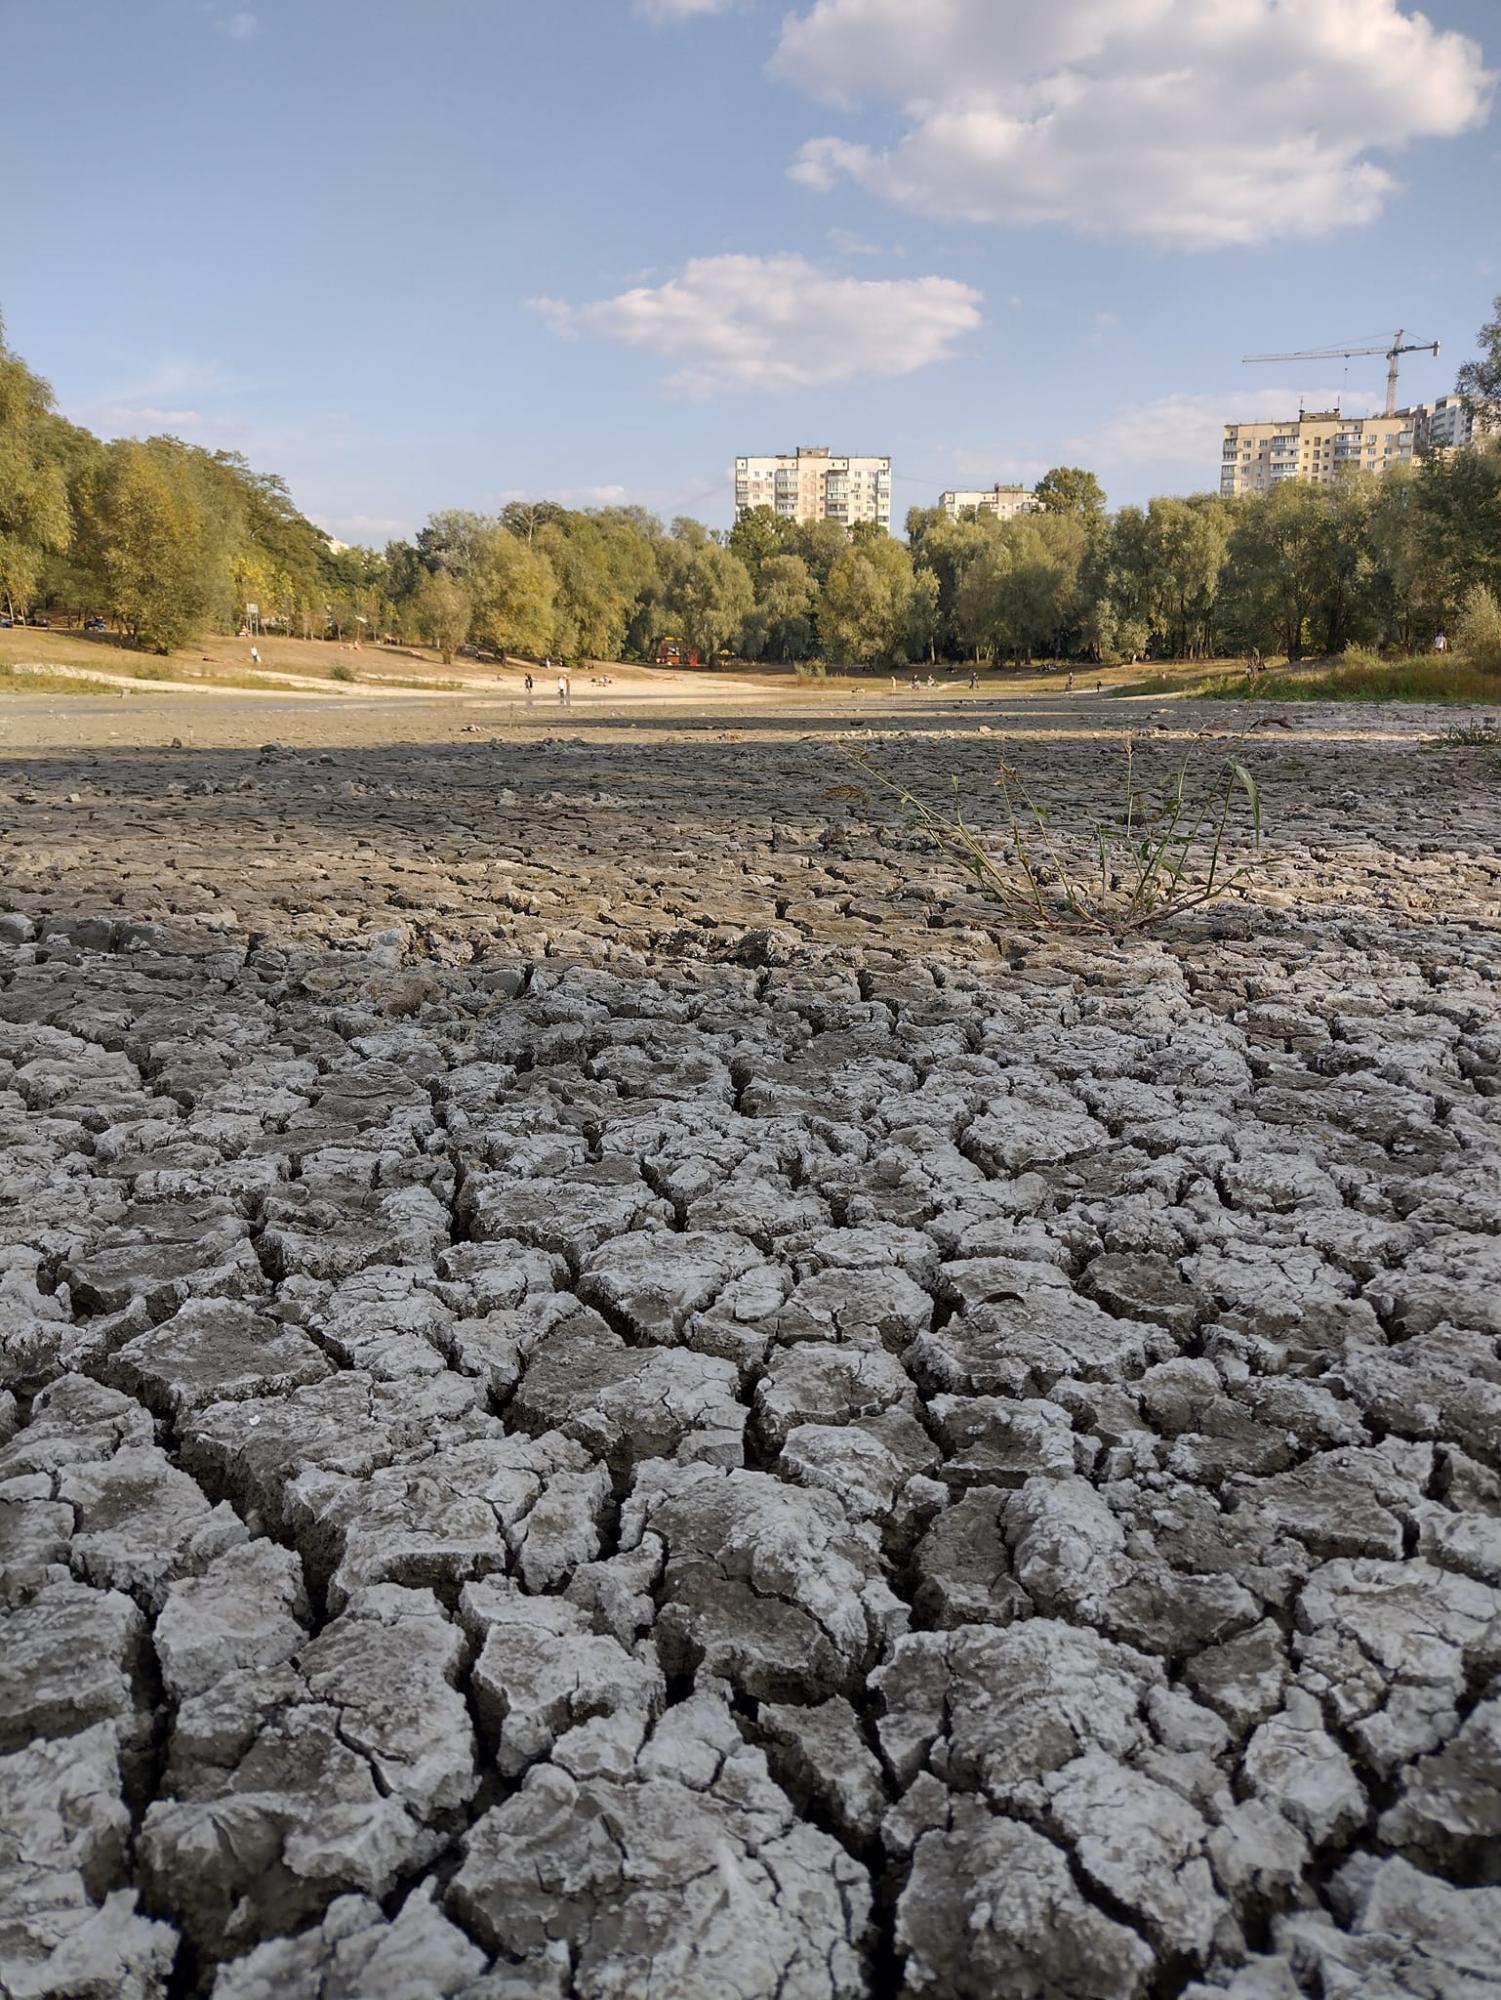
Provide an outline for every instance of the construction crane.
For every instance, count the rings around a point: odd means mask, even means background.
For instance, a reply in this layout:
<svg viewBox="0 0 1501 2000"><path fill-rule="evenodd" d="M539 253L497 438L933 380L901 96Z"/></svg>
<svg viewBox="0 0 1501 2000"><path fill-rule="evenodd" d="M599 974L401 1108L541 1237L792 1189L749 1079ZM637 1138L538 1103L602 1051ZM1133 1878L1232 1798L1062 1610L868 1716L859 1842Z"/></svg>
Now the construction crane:
<svg viewBox="0 0 1501 2000"><path fill-rule="evenodd" d="M1359 356L1384 355L1388 363L1385 415L1390 416L1396 412L1400 355L1427 351L1437 356L1440 350L1440 343L1405 342L1405 330L1398 329L1390 346L1352 344L1286 353L1260 354L1243 357L1243 363L1278 363L1307 360L1346 359Z"/></svg>

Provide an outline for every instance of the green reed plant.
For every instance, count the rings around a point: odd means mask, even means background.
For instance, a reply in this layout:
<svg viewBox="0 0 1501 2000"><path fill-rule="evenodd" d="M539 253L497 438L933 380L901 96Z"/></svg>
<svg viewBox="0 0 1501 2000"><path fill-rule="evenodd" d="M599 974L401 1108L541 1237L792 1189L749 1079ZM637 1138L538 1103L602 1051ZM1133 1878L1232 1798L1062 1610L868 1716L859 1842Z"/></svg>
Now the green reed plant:
<svg viewBox="0 0 1501 2000"><path fill-rule="evenodd" d="M1117 935L1139 931L1223 896L1246 879L1261 848L1262 817L1260 787L1238 754L1244 735L1204 757L1208 739L1197 737L1164 780L1147 788L1139 782L1134 741L1124 737L1119 810L1107 817L1086 820L1050 809L1013 762L1003 754L992 785L1001 807L994 830L979 828L962 780L952 776L948 800L933 805L899 778L879 769L865 747L849 758L868 782L897 800L912 831L957 864L1009 921L1023 928Z"/></svg>

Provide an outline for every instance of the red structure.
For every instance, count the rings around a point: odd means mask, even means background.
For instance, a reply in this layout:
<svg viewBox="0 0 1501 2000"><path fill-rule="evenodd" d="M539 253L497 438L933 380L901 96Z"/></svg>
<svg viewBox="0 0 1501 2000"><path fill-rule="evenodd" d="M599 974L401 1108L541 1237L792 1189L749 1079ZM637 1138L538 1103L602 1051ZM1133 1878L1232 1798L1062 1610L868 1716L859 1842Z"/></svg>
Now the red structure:
<svg viewBox="0 0 1501 2000"><path fill-rule="evenodd" d="M701 664L698 653L677 637L663 637L658 643L657 664L695 668Z"/></svg>

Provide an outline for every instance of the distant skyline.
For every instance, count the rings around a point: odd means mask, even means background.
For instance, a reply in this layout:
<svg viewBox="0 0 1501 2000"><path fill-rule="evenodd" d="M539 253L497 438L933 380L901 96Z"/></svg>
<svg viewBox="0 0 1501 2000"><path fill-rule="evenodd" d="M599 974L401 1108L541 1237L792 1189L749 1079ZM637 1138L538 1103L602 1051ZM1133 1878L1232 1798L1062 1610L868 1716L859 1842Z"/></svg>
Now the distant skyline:
<svg viewBox="0 0 1501 2000"><path fill-rule="evenodd" d="M1387 339L1399 325L1444 352L1403 357L1403 401L1445 394L1501 286L1501 9L1483 0L1155 0L689 0L250 0L0 0L7 53L6 145L15 188L0 256L0 303L10 344L53 383L63 413L107 436L169 431L285 475L300 508L342 540L383 543L445 505L490 509L521 496L731 519L733 458L815 443L894 459L894 522L947 487L1027 482L1058 462L1092 465L1114 504L1216 485L1221 424L1342 400L1349 411L1381 408L1382 361L1242 367L1241 354Z"/></svg>

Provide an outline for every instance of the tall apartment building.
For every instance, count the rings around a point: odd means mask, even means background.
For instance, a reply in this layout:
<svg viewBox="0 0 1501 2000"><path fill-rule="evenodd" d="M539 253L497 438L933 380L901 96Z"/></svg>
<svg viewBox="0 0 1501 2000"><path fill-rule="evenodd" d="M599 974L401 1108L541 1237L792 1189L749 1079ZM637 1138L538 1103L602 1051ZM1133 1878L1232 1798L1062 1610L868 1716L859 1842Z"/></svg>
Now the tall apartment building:
<svg viewBox="0 0 1501 2000"><path fill-rule="evenodd" d="M1481 438L1495 434L1497 424L1483 412L1477 413L1470 409L1462 395L1448 395L1419 406L1418 449L1463 449Z"/></svg>
<svg viewBox="0 0 1501 2000"><path fill-rule="evenodd" d="M891 517L891 458L834 456L828 447L799 447L795 454L737 457L735 471L735 505L737 518L747 510L766 505L780 516L804 523L826 519L846 525L871 521L889 532Z"/></svg>
<svg viewBox="0 0 1501 2000"><path fill-rule="evenodd" d="M997 483L993 488L982 490L947 490L940 495L939 504L951 521L967 510L990 514L1001 521L1023 514L1041 511L1041 503L1033 492L1021 485L1004 485Z"/></svg>
<svg viewBox="0 0 1501 2000"><path fill-rule="evenodd" d="M1411 460L1415 454L1419 413L1409 408L1388 416L1346 417L1337 411L1300 411L1298 417L1281 422L1229 423L1224 426L1220 483L1222 496L1268 491L1288 478L1329 485L1342 470L1352 466L1379 473Z"/></svg>

